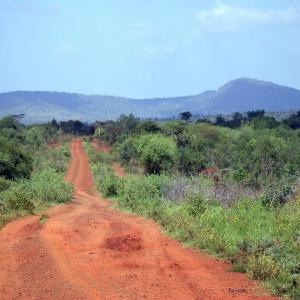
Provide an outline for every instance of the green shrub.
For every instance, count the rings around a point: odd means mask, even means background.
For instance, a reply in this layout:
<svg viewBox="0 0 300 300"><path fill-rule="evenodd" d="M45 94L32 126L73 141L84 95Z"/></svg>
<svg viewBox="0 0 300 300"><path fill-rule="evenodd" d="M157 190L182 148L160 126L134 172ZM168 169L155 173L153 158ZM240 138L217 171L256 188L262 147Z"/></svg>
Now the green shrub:
<svg viewBox="0 0 300 300"><path fill-rule="evenodd" d="M36 196L37 199L43 202L64 203L69 201L72 197L73 192L73 188L71 184L64 182L64 173L58 173L54 168L48 168L36 173L35 173L30 181L30 185L32 190Z"/></svg>
<svg viewBox="0 0 300 300"><path fill-rule="evenodd" d="M62 173L57 173L55 169L47 168L34 174L30 180L22 180L18 182L12 182L9 188L0 193L1 204L0 207L0 222L2 225L7 218L6 215L12 215L17 213L20 211L25 211L31 214L36 210L43 209L54 203L64 203L72 199L73 189L71 184L65 182Z"/></svg>
<svg viewBox="0 0 300 300"><path fill-rule="evenodd" d="M148 177L142 178L135 178L127 178L124 182L120 197L120 205L147 216L157 219L160 213L160 205L161 203L159 190Z"/></svg>
<svg viewBox="0 0 300 300"><path fill-rule="evenodd" d="M0 176L0 192L1 192L8 189L10 185L10 181L6 179L5 178Z"/></svg>
<svg viewBox="0 0 300 300"><path fill-rule="evenodd" d="M1 196L4 198L4 202L6 206L9 210L25 210L29 212L29 213L33 213L33 211L35 207L32 200L33 200L35 195L28 185L26 183L22 183L18 184L15 183L15 184L11 186L11 188L4 192L5 193Z"/></svg>
<svg viewBox="0 0 300 300"><path fill-rule="evenodd" d="M279 267L274 260L270 256L262 254L255 256L249 258L248 267L248 271L250 275L253 279L264 280L268 280L277 277L280 271Z"/></svg>
<svg viewBox="0 0 300 300"><path fill-rule="evenodd" d="M32 159L28 152L27 152L14 143L1 136L0 137L0 175L8 179L29 178L32 168Z"/></svg>
<svg viewBox="0 0 300 300"><path fill-rule="evenodd" d="M186 206L191 215L195 216L199 216L204 213L207 207L207 202L204 198L202 193L200 192L196 192L192 191L188 193L186 197Z"/></svg>
<svg viewBox="0 0 300 300"><path fill-rule="evenodd" d="M102 195L105 197L109 196L116 195L119 187L119 183L120 179L114 174L110 167L104 166L106 165L101 165L99 169L99 179L98 181Z"/></svg>
<svg viewBox="0 0 300 300"><path fill-rule="evenodd" d="M67 168L71 156L70 154L69 145L67 144L63 144L59 149L53 148L39 148L41 149L35 151L34 168L36 170L42 170L46 168L52 168L56 170L58 172L65 172Z"/></svg>
<svg viewBox="0 0 300 300"><path fill-rule="evenodd" d="M159 174L163 171L170 171L176 162L178 154L177 152L176 145L173 139L169 137L166 137L160 134L145 134L137 138L134 143L135 150L142 163L145 168L145 171L149 174Z"/></svg>

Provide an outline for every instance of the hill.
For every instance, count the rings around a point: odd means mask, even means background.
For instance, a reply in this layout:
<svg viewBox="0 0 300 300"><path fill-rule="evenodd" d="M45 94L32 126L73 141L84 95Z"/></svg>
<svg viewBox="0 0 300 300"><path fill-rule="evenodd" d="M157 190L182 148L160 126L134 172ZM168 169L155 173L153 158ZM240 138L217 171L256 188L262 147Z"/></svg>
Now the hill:
<svg viewBox="0 0 300 300"><path fill-rule="evenodd" d="M250 110L261 109L274 112L283 111L296 110L300 109L300 90L268 82L245 78L241 78L229 82L215 91L206 91L197 95L178 97L143 99L132 99L123 97L119 97L98 95L86 95L73 93L57 92L35 91L17 91L5 93L0 93L0 116L11 114L18 114L25 113L25 123L45 122L54 118L59 120L74 119L79 119L85 121L104 120L117 118L122 113L127 114L132 113L137 116L144 118L165 118L178 115L181 111L190 111L195 114L206 114L229 113L237 111L242 112Z"/></svg>

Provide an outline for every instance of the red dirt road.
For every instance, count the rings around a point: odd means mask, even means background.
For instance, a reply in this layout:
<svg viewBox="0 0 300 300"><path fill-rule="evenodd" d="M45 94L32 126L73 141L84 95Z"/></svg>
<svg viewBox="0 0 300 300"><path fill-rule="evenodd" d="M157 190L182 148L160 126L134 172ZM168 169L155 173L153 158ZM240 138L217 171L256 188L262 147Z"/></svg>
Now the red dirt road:
<svg viewBox="0 0 300 300"><path fill-rule="evenodd" d="M276 299L268 296L255 296L257 292L257 285L242 274L227 272L229 265L181 246L181 244L162 235L158 226L152 222L135 216L131 216L110 208L109 202L101 199L94 189L87 158L80 140L74 140L71 146L72 158L66 179L74 184L76 189L75 200L70 204L58 206L47 211L49 218L43 225L39 224L37 216L32 216L9 223L0 231L0 299L144 299Z"/></svg>

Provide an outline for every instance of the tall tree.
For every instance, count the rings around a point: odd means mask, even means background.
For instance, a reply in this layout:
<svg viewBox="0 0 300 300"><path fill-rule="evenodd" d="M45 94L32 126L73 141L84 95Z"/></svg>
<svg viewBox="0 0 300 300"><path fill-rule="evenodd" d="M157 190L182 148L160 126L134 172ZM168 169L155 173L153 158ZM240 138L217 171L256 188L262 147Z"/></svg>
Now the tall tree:
<svg viewBox="0 0 300 300"><path fill-rule="evenodd" d="M191 112L187 111L185 112L180 113L181 117L182 120L186 121L187 124L188 122L192 116Z"/></svg>

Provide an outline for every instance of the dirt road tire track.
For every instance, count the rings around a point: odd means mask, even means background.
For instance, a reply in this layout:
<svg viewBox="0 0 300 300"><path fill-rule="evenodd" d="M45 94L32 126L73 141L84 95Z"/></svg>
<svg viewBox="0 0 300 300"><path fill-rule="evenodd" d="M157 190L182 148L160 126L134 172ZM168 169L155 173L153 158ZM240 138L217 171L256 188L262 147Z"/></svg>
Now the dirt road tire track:
<svg viewBox="0 0 300 300"><path fill-rule="evenodd" d="M183 247L180 243L161 235L159 226L148 220L119 212L111 208L109 202L100 198L93 187L93 181L88 165L88 160L84 151L81 140L74 140L71 146L72 158L66 179L74 184L76 191L75 199L72 203L58 206L47 211L49 218L44 225L39 225L37 216L28 217L10 223L0 231L0 299L151 299L276 299L269 296L256 296L258 285L243 274L228 272L228 265L215 259Z"/></svg>

